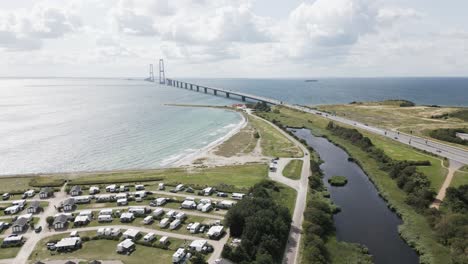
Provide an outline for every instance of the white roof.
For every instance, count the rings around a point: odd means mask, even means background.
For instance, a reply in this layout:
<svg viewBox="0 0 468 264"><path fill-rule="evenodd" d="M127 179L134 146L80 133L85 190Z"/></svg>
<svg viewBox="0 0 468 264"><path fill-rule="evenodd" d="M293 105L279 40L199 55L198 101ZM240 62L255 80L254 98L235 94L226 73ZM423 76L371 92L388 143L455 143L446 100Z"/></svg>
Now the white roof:
<svg viewBox="0 0 468 264"><path fill-rule="evenodd" d="M55 246L58 247L64 247L73 246L80 242L82 240L78 237L67 237L62 239L58 242L57 242Z"/></svg>
<svg viewBox="0 0 468 264"><path fill-rule="evenodd" d="M211 200L209 199L203 198L205 199L200 199L200 203L207 204L207 203L211 203Z"/></svg>
<svg viewBox="0 0 468 264"><path fill-rule="evenodd" d="M151 233L147 233L144 237L144 239L148 239L155 236L155 233L149 232Z"/></svg>
<svg viewBox="0 0 468 264"><path fill-rule="evenodd" d="M24 200L18 200L12 201L12 204L15 205L21 205L26 203L26 200L22 199Z"/></svg>
<svg viewBox="0 0 468 264"><path fill-rule="evenodd" d="M160 223L165 224L171 220L169 218L165 218L161 220Z"/></svg>
<svg viewBox="0 0 468 264"><path fill-rule="evenodd" d="M125 236L136 237L139 233L139 231L135 229L130 229L126 230L123 234Z"/></svg>
<svg viewBox="0 0 468 264"><path fill-rule="evenodd" d="M81 216L85 215L84 216L92 215L92 211L90 210L85 210L80 212L79 211L79 215Z"/></svg>
<svg viewBox="0 0 468 264"><path fill-rule="evenodd" d="M111 184L113 185L109 185L105 188L107 189L108 188L114 188L115 189L116 188L116 184Z"/></svg>
<svg viewBox="0 0 468 264"><path fill-rule="evenodd" d="M18 236L13 236L4 238L4 240L2 241L11 242L21 241L23 237L22 235Z"/></svg>
<svg viewBox="0 0 468 264"><path fill-rule="evenodd" d="M208 230L207 235L211 236L212 235L220 233L223 231L223 226L213 226Z"/></svg>
<svg viewBox="0 0 468 264"><path fill-rule="evenodd" d="M190 245L190 247L198 248L202 248L203 247L207 244L207 240L194 240Z"/></svg>
<svg viewBox="0 0 468 264"><path fill-rule="evenodd" d="M149 215L145 217L144 220L146 221L152 219L152 216Z"/></svg>
<svg viewBox="0 0 468 264"><path fill-rule="evenodd" d="M134 214L133 213L125 212L124 214L123 212L120 218L134 218Z"/></svg>
<svg viewBox="0 0 468 264"><path fill-rule="evenodd" d="M246 194L240 193L232 193L232 196L243 196Z"/></svg>
<svg viewBox="0 0 468 264"><path fill-rule="evenodd" d="M181 204L183 205L190 206L195 205L196 207L196 203L194 201L186 200Z"/></svg>
<svg viewBox="0 0 468 264"><path fill-rule="evenodd" d="M103 215L99 215L98 218L99 219L105 219L103 218L107 219L112 218L112 216L107 214L101 214Z"/></svg>
<svg viewBox="0 0 468 264"><path fill-rule="evenodd" d="M159 197L161 198L158 198L155 200L159 202L160 201L165 201L168 199L164 197Z"/></svg>
<svg viewBox="0 0 468 264"><path fill-rule="evenodd" d="M80 215L76 217L74 221L75 222L82 222L89 221L89 217L85 215Z"/></svg>
<svg viewBox="0 0 468 264"><path fill-rule="evenodd" d="M166 236L162 236L164 237L161 237L159 241L162 242L164 242L168 240L168 237Z"/></svg>
<svg viewBox="0 0 468 264"><path fill-rule="evenodd" d="M19 218L17 219L22 218L30 219L34 216L30 213L26 213L28 214L23 214L17 217Z"/></svg>
<svg viewBox="0 0 468 264"><path fill-rule="evenodd" d="M93 190L99 190L99 187L97 186L92 186L88 189Z"/></svg>
<svg viewBox="0 0 468 264"><path fill-rule="evenodd" d="M222 204L228 205L232 205L236 203L235 201L226 200L222 200L221 203Z"/></svg>
<svg viewBox="0 0 468 264"><path fill-rule="evenodd" d="M134 244L134 242L130 239L126 239L124 240L118 244L118 247L129 248L133 246Z"/></svg>
<svg viewBox="0 0 468 264"><path fill-rule="evenodd" d="M120 193L116 195L116 198L119 199L123 198L127 198L128 194L126 193Z"/></svg>
<svg viewBox="0 0 468 264"><path fill-rule="evenodd" d="M111 212L111 214L113 210L109 208L104 209L100 210L100 213L107 213Z"/></svg>
<svg viewBox="0 0 468 264"><path fill-rule="evenodd" d="M173 257L179 258L180 257L185 255L185 251L184 248L179 248L173 255Z"/></svg>
<svg viewBox="0 0 468 264"><path fill-rule="evenodd" d="M11 206L5 209L5 211L15 211L19 209L19 205L14 205L12 206Z"/></svg>
<svg viewBox="0 0 468 264"><path fill-rule="evenodd" d="M85 196L87 195L83 196L75 196L74 199L77 200L86 199L90 199L90 196Z"/></svg>
<svg viewBox="0 0 468 264"><path fill-rule="evenodd" d="M125 198L121 198L123 199L119 199L118 198L117 203L119 203L127 202L127 199Z"/></svg>

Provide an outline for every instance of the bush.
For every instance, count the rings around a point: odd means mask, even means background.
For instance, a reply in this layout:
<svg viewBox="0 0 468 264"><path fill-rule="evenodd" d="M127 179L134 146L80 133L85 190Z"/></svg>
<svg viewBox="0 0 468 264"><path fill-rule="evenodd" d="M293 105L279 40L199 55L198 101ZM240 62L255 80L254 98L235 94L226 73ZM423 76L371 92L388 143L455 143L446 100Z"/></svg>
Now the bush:
<svg viewBox="0 0 468 264"><path fill-rule="evenodd" d="M437 139L445 141L463 145L468 145L468 140L465 140L456 136L457 133L467 133L468 131L467 129L461 129L463 128L454 129L442 128L440 129L436 129L429 132L429 135L434 138Z"/></svg>

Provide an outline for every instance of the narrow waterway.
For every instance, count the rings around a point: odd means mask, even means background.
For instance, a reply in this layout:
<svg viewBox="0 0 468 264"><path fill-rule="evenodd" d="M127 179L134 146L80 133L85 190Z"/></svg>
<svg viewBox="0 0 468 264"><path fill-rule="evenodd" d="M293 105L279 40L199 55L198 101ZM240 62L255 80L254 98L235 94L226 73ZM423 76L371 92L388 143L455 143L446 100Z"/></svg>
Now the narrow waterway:
<svg viewBox="0 0 468 264"><path fill-rule="evenodd" d="M385 202L379 195L375 187L370 181L367 176L357 164L348 161L349 156L345 151L331 143L327 139L315 136L307 129L295 129L295 135L305 140L320 156L324 163L320 166L324 174L324 182L330 193L332 201L341 208L341 212L334 216L334 220L336 228L337 240L362 244L368 248L374 259L374 262L378 264L390 264L397 263L402 264L419 263L419 258L415 251L403 241L403 239L399 236L397 228L402 222L400 218L388 208ZM334 187L329 185L327 180L331 177L337 175L346 176L348 180L347 186L342 187Z"/></svg>

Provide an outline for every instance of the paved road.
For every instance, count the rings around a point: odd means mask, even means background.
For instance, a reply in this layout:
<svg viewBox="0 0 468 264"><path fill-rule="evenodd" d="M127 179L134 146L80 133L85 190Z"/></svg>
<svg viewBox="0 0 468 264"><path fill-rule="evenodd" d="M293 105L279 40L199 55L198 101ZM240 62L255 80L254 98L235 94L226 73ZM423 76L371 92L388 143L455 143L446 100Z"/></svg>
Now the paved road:
<svg viewBox="0 0 468 264"><path fill-rule="evenodd" d="M288 264L292 264L299 263L299 258L298 260L300 246L300 242L302 234L303 215L306 207L308 186L308 179L311 174L310 169L310 154L307 148L287 133L270 122L254 115L252 116L263 120L271 125L290 140L303 151L304 155L302 158L294 158L303 160L303 166L301 172L301 178L298 180L293 180L283 176L282 172L284 168L293 158L280 158L278 162L278 167L276 172L270 172L269 177L274 180L289 186L297 191L297 195L294 210L290 232L284 255L283 263Z"/></svg>

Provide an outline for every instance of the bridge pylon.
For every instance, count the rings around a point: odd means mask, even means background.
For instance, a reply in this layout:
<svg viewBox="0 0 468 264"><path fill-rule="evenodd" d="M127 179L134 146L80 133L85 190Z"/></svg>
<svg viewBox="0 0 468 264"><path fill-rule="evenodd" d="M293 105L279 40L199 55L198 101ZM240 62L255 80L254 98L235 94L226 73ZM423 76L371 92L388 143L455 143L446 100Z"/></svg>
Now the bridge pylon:
<svg viewBox="0 0 468 264"><path fill-rule="evenodd" d="M159 83L161 84L165 84L166 82L164 66L164 62L163 59L160 59L159 62Z"/></svg>

